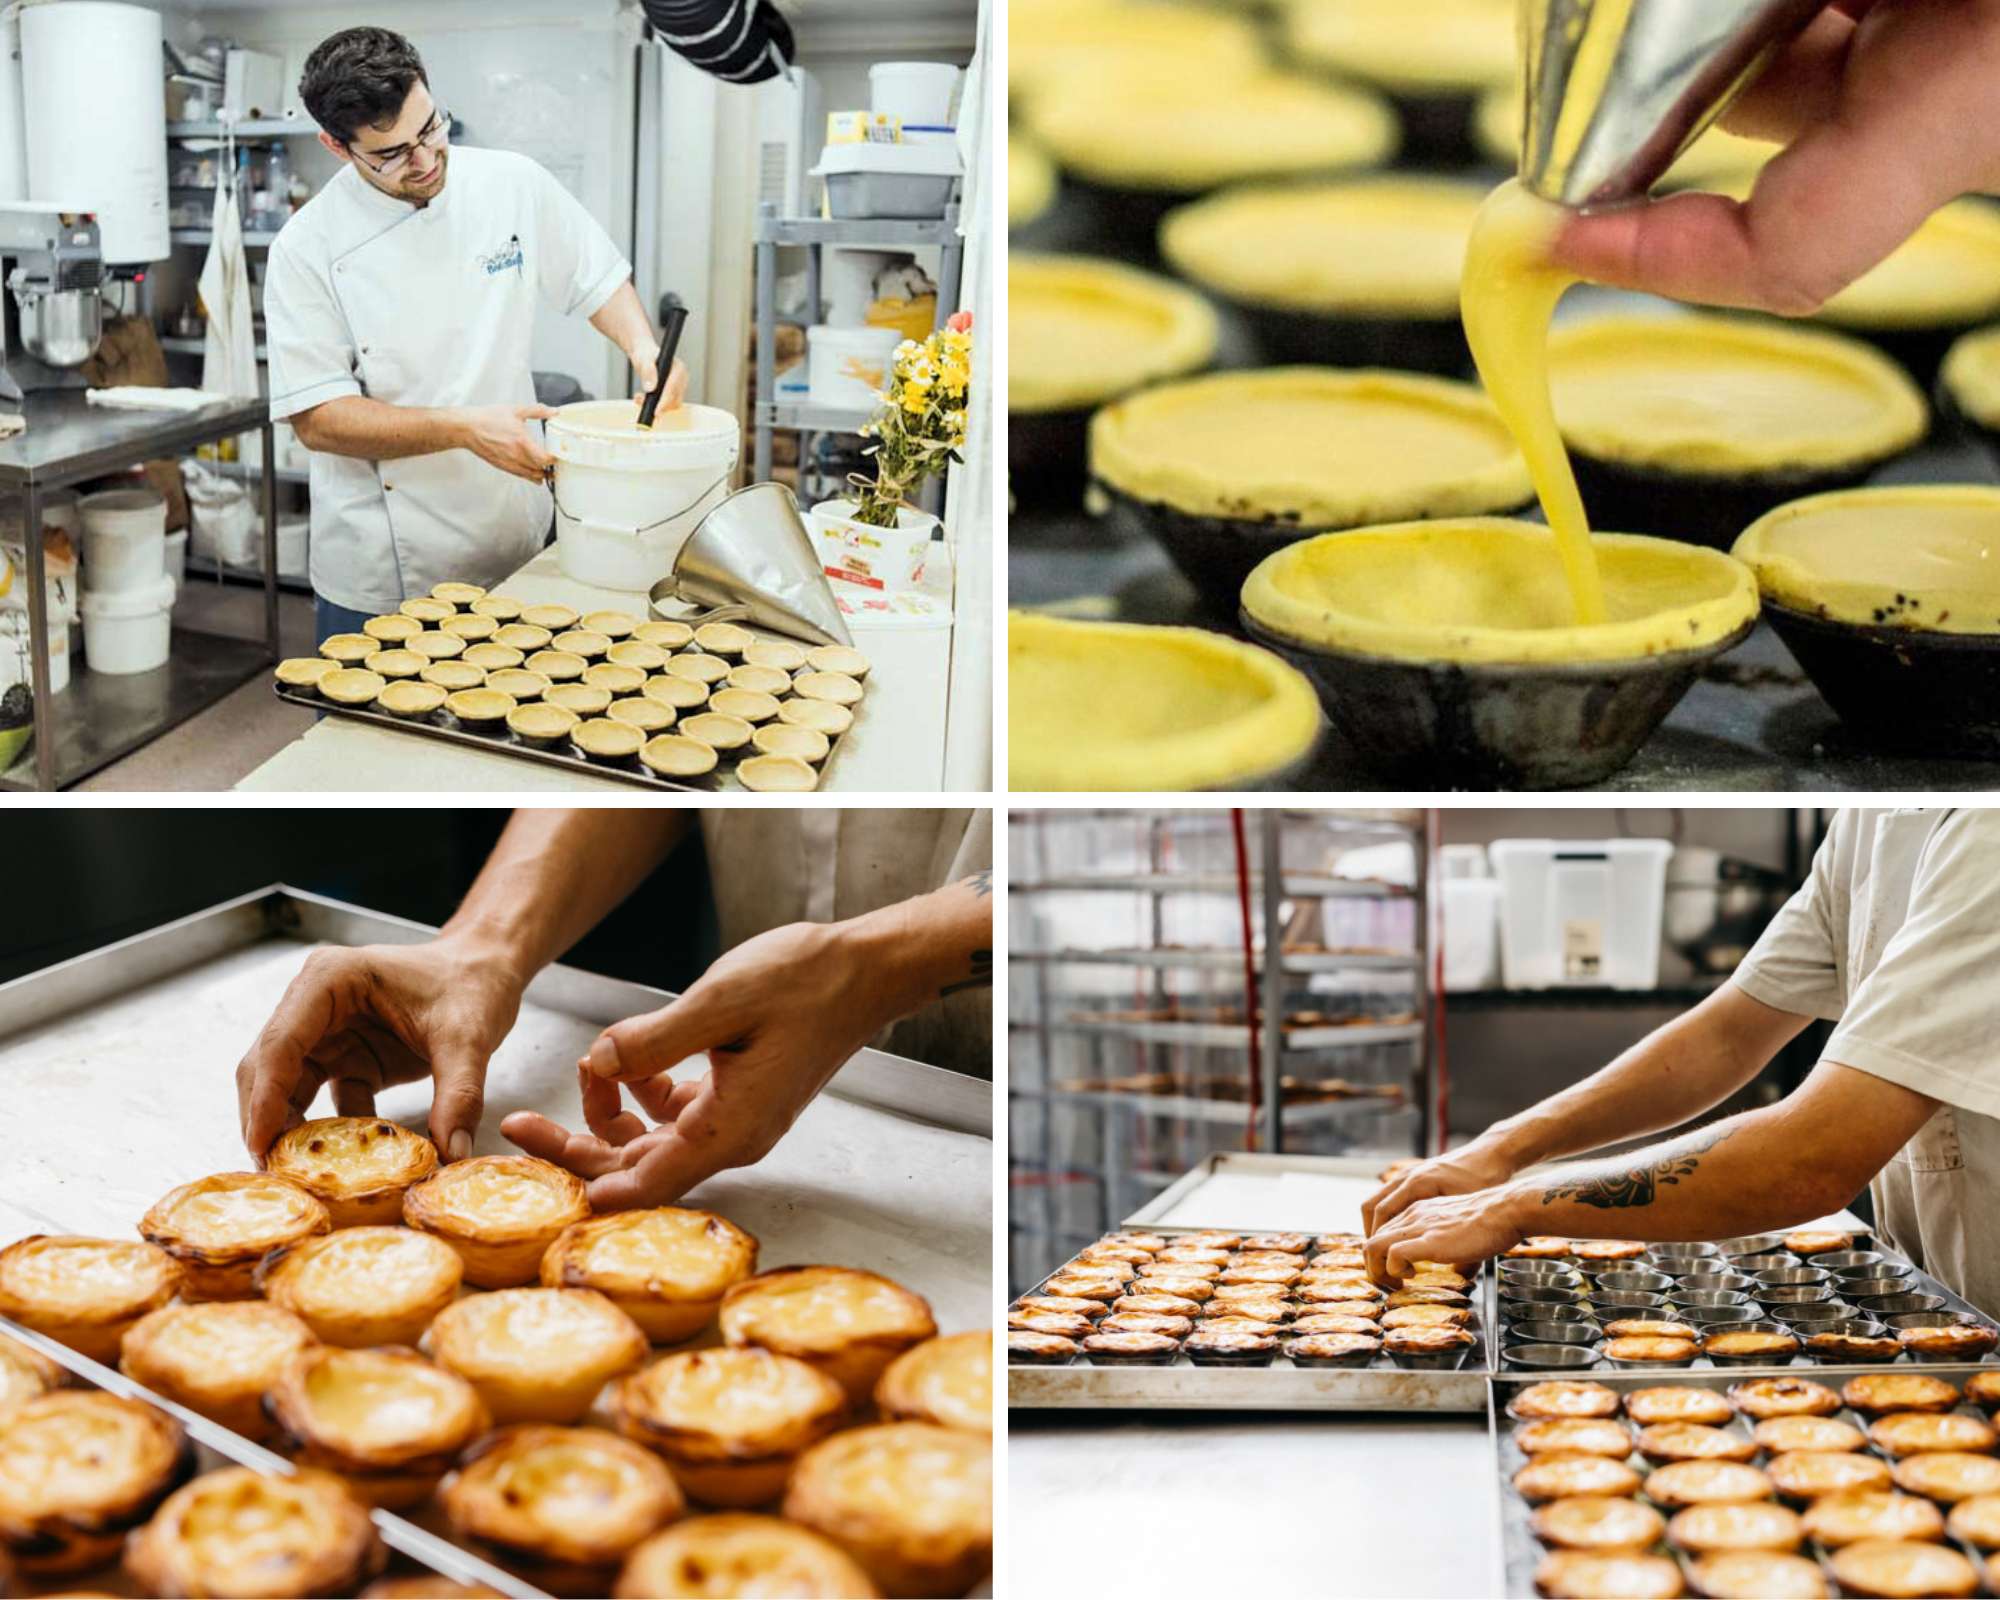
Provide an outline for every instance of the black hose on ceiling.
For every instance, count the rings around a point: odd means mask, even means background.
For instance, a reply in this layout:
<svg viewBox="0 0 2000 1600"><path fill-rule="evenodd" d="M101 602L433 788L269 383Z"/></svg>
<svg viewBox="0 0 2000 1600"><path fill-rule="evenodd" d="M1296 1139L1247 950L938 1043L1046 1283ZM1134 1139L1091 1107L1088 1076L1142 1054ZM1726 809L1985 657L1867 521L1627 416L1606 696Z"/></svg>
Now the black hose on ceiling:
<svg viewBox="0 0 2000 1600"><path fill-rule="evenodd" d="M795 45L791 27L770 0L641 0L642 9L657 36L685 60L725 82L750 84L779 75L794 57Z"/></svg>

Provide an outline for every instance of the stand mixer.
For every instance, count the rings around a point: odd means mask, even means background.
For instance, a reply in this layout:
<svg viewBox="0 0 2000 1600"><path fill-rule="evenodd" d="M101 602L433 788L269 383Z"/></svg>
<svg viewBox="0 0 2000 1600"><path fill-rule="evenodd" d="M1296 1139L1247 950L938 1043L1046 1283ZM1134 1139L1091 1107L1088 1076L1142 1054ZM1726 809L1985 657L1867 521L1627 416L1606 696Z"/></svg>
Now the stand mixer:
<svg viewBox="0 0 2000 1600"><path fill-rule="evenodd" d="M1778 50L1797 37L1826 6L1829 0L1525 0L1522 32L1526 88L1520 174L1524 186L1545 198L1573 207L1609 206L1640 198L1667 170L1690 141L1713 121Z"/></svg>
<svg viewBox="0 0 2000 1600"><path fill-rule="evenodd" d="M87 381L78 370L97 350L102 336L104 267L97 223L91 212L35 202L0 202L0 280L6 291L0 298L0 328L4 328L4 345L0 345L0 401L19 406L29 391L84 387Z"/></svg>

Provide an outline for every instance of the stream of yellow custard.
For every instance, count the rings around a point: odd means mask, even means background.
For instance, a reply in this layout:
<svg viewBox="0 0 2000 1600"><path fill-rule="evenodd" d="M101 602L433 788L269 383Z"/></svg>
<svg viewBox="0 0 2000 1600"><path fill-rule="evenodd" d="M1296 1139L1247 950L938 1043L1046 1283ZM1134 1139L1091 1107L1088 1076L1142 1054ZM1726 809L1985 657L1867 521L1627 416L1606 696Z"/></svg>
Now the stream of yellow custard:
<svg viewBox="0 0 2000 1600"><path fill-rule="evenodd" d="M1565 571L1578 623L1589 625L1609 621L1584 507L1555 416L1548 369L1547 335L1557 301L1577 279L1553 264L1550 254L1568 211L1509 180L1493 192L1481 206L1470 236L1461 287L1461 316L1477 369L1494 403L1522 451Z"/></svg>

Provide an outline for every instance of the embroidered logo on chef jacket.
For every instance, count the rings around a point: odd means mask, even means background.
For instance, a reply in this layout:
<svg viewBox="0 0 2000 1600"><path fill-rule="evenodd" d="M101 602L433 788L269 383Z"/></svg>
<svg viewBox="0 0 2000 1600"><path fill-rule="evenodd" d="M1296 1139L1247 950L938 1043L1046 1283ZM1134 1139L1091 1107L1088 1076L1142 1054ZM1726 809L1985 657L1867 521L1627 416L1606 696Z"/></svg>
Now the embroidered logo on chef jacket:
<svg viewBox="0 0 2000 1600"><path fill-rule="evenodd" d="M501 248L491 253L477 258L488 277L509 270L524 270L524 252L517 233Z"/></svg>

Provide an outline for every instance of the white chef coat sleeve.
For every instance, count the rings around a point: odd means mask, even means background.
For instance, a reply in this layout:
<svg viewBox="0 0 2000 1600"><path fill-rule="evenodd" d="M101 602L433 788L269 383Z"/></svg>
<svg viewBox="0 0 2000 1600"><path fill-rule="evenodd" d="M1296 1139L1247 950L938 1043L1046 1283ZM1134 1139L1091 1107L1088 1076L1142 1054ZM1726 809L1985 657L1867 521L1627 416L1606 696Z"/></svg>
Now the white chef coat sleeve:
<svg viewBox="0 0 2000 1600"><path fill-rule="evenodd" d="M351 335L323 274L296 258L280 238L270 250L264 292L267 333L271 419L278 422L331 400L363 393L357 373L358 358Z"/></svg>
<svg viewBox="0 0 2000 1600"><path fill-rule="evenodd" d="M536 271L539 290L546 301L565 315L593 316L632 275L632 269L607 232L574 196L543 168L535 164Z"/></svg>
<svg viewBox="0 0 2000 1600"><path fill-rule="evenodd" d="M1840 812L1815 855L1809 879L1785 904L1734 972L1731 982L1754 999L1792 1015L1837 1020L1843 1013L1845 997L1836 959L1832 919L1842 914L1834 879L1841 847L1840 831L1852 826L1851 812Z"/></svg>
<svg viewBox="0 0 2000 1600"><path fill-rule="evenodd" d="M1907 916L1872 971L1859 985L1824 1053L1824 1058L1897 1083L1954 1106L1987 1116L2000 1116L2000 951L2000 810L1958 809L1942 820L1925 845L1911 885Z"/></svg>

